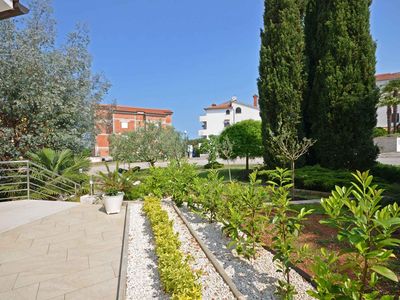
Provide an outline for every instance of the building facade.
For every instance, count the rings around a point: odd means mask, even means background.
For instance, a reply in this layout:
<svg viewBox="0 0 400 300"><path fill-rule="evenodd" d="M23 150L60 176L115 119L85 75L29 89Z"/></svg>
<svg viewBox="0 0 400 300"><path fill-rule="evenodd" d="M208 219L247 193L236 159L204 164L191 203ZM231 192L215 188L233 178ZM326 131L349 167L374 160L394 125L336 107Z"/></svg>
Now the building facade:
<svg viewBox="0 0 400 300"><path fill-rule="evenodd" d="M232 97L232 99L226 102L219 104L214 104L204 109L206 115L200 116L199 120L202 125L202 129L198 133L199 137L207 138L212 135L219 135L224 129L224 128L244 120L261 120L259 107L258 106L258 96L254 94L253 99L253 105L249 105L241 102L236 99L236 97Z"/></svg>
<svg viewBox="0 0 400 300"><path fill-rule="evenodd" d="M107 157L110 155L109 148L109 136L113 134L120 134L137 130L139 128L144 127L149 123L163 124L161 126L172 125L172 116L173 112L171 110L161 109L142 108L126 106L100 105L98 112L98 120L97 125L98 133L96 137L95 156L103 157Z"/></svg>
<svg viewBox="0 0 400 300"><path fill-rule="evenodd" d="M400 72L396 73L392 73L378 74L375 76L376 80L376 83L377 87L381 89L392 80L400 80ZM385 128L387 127L387 109L384 105L383 107L378 107L377 110L377 125L375 126ZM396 118L397 124L399 124L400 122L400 117L398 112ZM400 112L400 104L398 107L398 111Z"/></svg>

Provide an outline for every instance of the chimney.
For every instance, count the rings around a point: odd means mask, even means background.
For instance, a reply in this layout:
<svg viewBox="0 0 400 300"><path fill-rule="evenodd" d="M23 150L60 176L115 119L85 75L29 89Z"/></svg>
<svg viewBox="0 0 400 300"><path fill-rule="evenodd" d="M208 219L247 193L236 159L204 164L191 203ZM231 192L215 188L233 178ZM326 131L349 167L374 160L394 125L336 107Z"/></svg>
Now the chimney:
<svg viewBox="0 0 400 300"><path fill-rule="evenodd" d="M256 108L258 108L258 95L254 94L256 95L253 95L253 106Z"/></svg>

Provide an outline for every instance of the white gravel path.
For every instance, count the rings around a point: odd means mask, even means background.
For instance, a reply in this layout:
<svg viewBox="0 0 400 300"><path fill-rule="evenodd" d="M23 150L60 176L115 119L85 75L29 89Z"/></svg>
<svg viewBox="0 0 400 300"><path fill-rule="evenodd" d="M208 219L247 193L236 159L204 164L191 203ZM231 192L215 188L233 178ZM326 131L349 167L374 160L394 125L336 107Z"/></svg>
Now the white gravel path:
<svg viewBox="0 0 400 300"><path fill-rule="evenodd" d="M142 211L143 202L132 202L130 205L130 217L128 256L127 279L127 299L135 300L142 299L168 299L168 297L164 294L157 269L157 259L154 250L153 236L150 225L143 212Z"/></svg>
<svg viewBox="0 0 400 300"><path fill-rule="evenodd" d="M231 278L241 293L245 295L249 299L275 299L274 293L277 280L283 276L277 272L272 259L273 255L265 249L261 249L256 259L249 261L238 256L226 246L229 242L228 238L222 233L222 225L215 223L211 224L205 221L199 216L189 211L188 207L184 206L180 209L193 228L224 268L226 272ZM303 300L314 299L305 292L313 287L296 272L292 270L291 275L292 284L295 286L298 293L294 298L298 300Z"/></svg>
<svg viewBox="0 0 400 300"><path fill-rule="evenodd" d="M179 238L181 242L181 251L194 258L189 262L193 270L201 270L201 275L200 279L202 286L202 299L222 299L235 299L229 288L215 269L193 237L190 233L186 226L179 217L169 202L165 201L162 206L168 213L169 217L173 222L174 231L179 233Z"/></svg>

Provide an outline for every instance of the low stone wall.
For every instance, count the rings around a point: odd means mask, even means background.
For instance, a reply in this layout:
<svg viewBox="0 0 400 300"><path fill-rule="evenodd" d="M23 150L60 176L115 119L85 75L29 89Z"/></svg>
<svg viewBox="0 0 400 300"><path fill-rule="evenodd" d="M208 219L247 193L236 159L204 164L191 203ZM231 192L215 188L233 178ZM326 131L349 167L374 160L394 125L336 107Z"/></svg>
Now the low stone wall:
<svg viewBox="0 0 400 300"><path fill-rule="evenodd" d="M374 138L374 143L379 147L380 153L396 152L400 152L400 137L393 136L390 136L386 137L380 137Z"/></svg>

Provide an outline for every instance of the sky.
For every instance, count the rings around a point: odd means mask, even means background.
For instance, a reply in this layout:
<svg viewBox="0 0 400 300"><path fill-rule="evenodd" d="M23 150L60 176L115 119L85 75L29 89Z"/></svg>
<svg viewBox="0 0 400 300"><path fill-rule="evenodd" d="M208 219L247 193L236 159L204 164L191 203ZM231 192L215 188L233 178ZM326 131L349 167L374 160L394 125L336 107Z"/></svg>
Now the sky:
<svg viewBox="0 0 400 300"><path fill-rule="evenodd" d="M104 74L112 85L104 102L110 102L115 99L118 104L142 107L170 109L174 112L173 124L179 131L187 131L191 138L195 138L200 127L198 117L204 113L203 108L213 103L221 103L235 96L242 102L251 104L253 95L257 92L257 83L260 40L259 35L262 26L263 0L111 0L53 0L59 42L63 41L67 33L73 30L77 23L84 23L89 27L91 40L90 49L93 59L93 71ZM400 72L400 27L397 20L400 9L400 0L374 0L371 10L371 30L373 37L377 42L377 73Z"/></svg>

